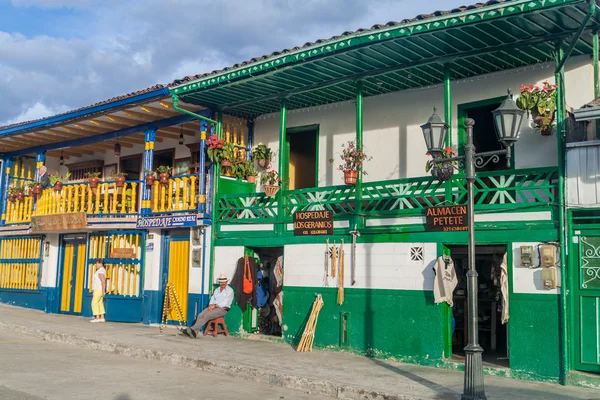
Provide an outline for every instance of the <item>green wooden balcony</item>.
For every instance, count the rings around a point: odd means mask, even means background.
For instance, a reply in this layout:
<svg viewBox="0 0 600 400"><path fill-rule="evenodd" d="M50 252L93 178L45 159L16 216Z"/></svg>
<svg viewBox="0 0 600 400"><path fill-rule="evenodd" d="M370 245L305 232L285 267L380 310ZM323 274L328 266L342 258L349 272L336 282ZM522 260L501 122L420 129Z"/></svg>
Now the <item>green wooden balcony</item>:
<svg viewBox="0 0 600 400"><path fill-rule="evenodd" d="M285 191L281 192L274 198L269 198L263 193L223 195L218 197L217 214L217 224L272 224L292 221L293 213L301 211L331 210L335 220L349 220L356 215L356 187L344 185ZM378 218L424 216L426 207L467 203L466 181L463 174L455 174L448 182L440 182L429 176L414 178L363 183L361 198L361 210L360 215L366 218ZM555 205L557 193L557 167L484 172L477 173L474 196L476 212L509 212L533 207L550 206ZM283 202L281 209L282 215L279 214L279 201Z"/></svg>

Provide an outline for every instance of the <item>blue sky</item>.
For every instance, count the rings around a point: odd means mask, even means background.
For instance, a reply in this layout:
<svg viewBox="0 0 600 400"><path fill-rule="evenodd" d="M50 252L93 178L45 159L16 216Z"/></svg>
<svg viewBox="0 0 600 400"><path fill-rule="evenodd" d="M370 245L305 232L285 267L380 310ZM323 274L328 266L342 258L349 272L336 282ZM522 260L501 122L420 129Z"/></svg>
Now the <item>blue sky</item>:
<svg viewBox="0 0 600 400"><path fill-rule="evenodd" d="M189 75L212 71L258 56L357 29L413 17L419 14L451 9L464 4L458 0L380 0L376 2L365 0L0 0L0 125L43 117L94 103L112 97Z"/></svg>

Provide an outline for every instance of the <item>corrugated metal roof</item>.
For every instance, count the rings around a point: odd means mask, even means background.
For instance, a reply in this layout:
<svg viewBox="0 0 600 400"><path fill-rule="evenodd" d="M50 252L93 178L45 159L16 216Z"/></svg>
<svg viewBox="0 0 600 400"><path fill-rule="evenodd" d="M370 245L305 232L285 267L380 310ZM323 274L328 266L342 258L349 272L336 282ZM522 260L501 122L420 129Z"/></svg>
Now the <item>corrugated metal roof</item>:
<svg viewBox="0 0 600 400"><path fill-rule="evenodd" d="M485 7L493 5L512 2L517 0L489 0L491 1L466 6L462 6L443 11L439 10L429 14L420 14L413 18L405 19L399 22L391 21L385 24L377 24L368 29L360 28L354 31L346 31L339 35L331 37L327 39L319 39L314 42L308 42L301 46L290 48L253 58L244 62L235 64L230 67L226 67L220 70L215 70L211 72L185 77L174 81L167 86L171 87L176 86L215 75L237 68L249 65L257 62L261 62L280 55L311 47L318 44L322 44L359 33L363 33L369 31L376 31L387 28L400 26L433 18Z"/></svg>

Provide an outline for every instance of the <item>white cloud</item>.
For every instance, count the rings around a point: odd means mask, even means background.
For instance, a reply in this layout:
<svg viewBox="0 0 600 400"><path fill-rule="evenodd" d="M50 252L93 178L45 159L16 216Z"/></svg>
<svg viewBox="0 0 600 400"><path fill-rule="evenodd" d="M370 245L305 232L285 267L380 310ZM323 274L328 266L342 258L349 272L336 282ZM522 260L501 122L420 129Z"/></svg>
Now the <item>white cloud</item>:
<svg viewBox="0 0 600 400"><path fill-rule="evenodd" d="M26 121L36 120L42 118L50 116L68 111L71 108L65 105L54 107L48 107L41 103L36 103L29 107L28 107L23 111L15 118L6 121L0 124L0 126L8 125Z"/></svg>
<svg viewBox="0 0 600 400"><path fill-rule="evenodd" d="M0 32L0 121L15 121L82 107L119 95L186 76L210 72L259 56L357 29L410 17L437 9L450 9L458 5L458 0L433 0L418 2L402 0L382 0L378 3L361 0L207 0L10 0L15 7L47 9L78 8L74 37L27 36L27 19L23 20L23 31L19 33Z"/></svg>

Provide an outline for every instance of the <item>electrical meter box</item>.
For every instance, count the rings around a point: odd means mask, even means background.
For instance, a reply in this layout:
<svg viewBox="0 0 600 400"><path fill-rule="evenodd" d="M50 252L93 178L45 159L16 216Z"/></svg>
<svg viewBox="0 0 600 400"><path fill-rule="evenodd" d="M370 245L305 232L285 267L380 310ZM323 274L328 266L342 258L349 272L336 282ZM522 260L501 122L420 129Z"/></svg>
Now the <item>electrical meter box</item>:
<svg viewBox="0 0 600 400"><path fill-rule="evenodd" d="M557 255L556 246L550 245L542 245L540 249L541 257L541 267L555 267L556 263Z"/></svg>
<svg viewBox="0 0 600 400"><path fill-rule="evenodd" d="M547 290L555 289L557 286L557 276L556 267L547 267L542 269L542 281L544 289Z"/></svg>
<svg viewBox="0 0 600 400"><path fill-rule="evenodd" d="M520 261L522 262L519 264L523 267L531 267L533 264L533 246L521 246L520 249Z"/></svg>

